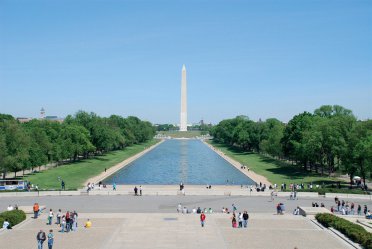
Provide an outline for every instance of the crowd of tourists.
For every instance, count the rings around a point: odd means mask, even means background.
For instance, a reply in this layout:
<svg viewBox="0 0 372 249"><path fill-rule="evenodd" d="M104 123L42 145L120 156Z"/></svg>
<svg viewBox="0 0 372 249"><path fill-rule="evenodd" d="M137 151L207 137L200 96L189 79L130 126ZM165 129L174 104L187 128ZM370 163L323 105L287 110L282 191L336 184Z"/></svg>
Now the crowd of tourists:
<svg viewBox="0 0 372 249"><path fill-rule="evenodd" d="M335 200L335 206L331 206L331 209L330 209L332 213L338 213L342 215L353 215L364 216L368 219L372 219L372 215L370 211L367 206L367 205L362 206L362 205L347 201L341 200L336 196L334 200Z"/></svg>
<svg viewBox="0 0 372 249"><path fill-rule="evenodd" d="M235 204L232 204L231 211L226 207L222 207L221 213L228 214L232 214L231 218L231 223L233 228L247 228L248 226L249 213L245 210L242 212L238 212L238 210ZM206 214L212 214L214 209L210 208L202 208L198 207L198 208L194 207L193 209L189 210L186 206L182 206L180 202L177 207L177 212L181 214L198 214L200 215L200 219L201 225L203 228L205 226L206 218Z"/></svg>
<svg viewBox="0 0 372 249"><path fill-rule="evenodd" d="M56 214L50 208L47 217L47 221L46 225L51 226L56 225L56 230L61 233L77 232L78 228L78 213L75 211L68 211L67 210L65 214L60 208ZM36 237L38 246L38 249L43 249L43 244L47 239L48 249L53 249L54 239L53 229L49 229L48 235L42 230L39 231ZM37 202L33 206L34 215L34 219L38 219L40 217L42 210ZM93 225L89 218L84 225L85 228L89 228Z"/></svg>

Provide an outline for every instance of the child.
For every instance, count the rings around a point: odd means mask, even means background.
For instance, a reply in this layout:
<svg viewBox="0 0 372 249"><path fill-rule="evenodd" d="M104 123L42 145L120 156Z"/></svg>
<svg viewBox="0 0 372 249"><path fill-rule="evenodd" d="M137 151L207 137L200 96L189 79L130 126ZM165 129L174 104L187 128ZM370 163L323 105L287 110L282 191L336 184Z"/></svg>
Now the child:
<svg viewBox="0 0 372 249"><path fill-rule="evenodd" d="M53 230L50 230L48 236L48 249L52 249L54 240Z"/></svg>

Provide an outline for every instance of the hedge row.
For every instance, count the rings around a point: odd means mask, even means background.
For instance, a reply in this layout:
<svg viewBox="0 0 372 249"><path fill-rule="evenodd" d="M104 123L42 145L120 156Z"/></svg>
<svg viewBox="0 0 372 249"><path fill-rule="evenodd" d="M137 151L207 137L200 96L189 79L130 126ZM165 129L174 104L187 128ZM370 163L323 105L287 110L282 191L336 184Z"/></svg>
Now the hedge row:
<svg viewBox="0 0 372 249"><path fill-rule="evenodd" d="M2 227L4 220L8 220L11 226L14 226L18 224L26 219L26 214L21 210L15 210L11 211L7 211L0 213L0 223L1 227Z"/></svg>
<svg viewBox="0 0 372 249"><path fill-rule="evenodd" d="M342 233L354 242L358 243L364 247L366 249L372 249L372 233L367 232L362 226L356 224L344 219L331 214L329 214L323 213L325 214L317 214L315 217L323 226L328 227L332 227Z"/></svg>

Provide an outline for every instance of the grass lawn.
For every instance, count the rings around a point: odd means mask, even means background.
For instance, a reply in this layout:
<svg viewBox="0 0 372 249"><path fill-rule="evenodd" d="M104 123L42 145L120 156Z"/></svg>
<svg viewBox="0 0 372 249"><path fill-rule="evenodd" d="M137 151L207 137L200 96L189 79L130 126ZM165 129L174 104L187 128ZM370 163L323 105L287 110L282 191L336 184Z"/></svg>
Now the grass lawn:
<svg viewBox="0 0 372 249"><path fill-rule="evenodd" d="M280 184L285 182L288 186L290 182L291 183L304 183L305 185L309 183L313 183L313 185L322 185L323 181L326 185L334 183L341 181L336 178L332 178L325 176L321 176L318 174L306 172L303 170L297 167L281 161L254 153L244 152L222 144L214 143L213 141L209 141L210 144L222 151L227 155L232 158L248 167L256 173L265 176L272 184L277 183L280 187Z"/></svg>
<svg viewBox="0 0 372 249"><path fill-rule="evenodd" d="M160 134L162 134L166 136L169 136L173 138L193 138L197 136L201 136L201 131L161 131L157 133Z"/></svg>
<svg viewBox="0 0 372 249"><path fill-rule="evenodd" d="M81 188L86 180L99 174L104 171L105 168L109 168L134 155L142 151L146 148L159 142L159 140L152 140L145 143L133 145L122 150L110 152L102 156L98 156L94 158L68 164L25 176L25 179L29 181L34 185L38 185L39 189L60 189L61 186L58 177L64 180L66 185L66 189L76 189Z"/></svg>

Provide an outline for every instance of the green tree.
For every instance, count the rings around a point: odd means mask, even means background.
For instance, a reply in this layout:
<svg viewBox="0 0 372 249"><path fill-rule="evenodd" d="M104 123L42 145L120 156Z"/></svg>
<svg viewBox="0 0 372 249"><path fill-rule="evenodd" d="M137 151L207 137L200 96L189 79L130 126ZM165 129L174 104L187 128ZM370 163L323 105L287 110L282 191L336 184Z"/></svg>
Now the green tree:
<svg viewBox="0 0 372 249"><path fill-rule="evenodd" d="M5 138L1 138L5 141L5 152L2 153L4 157L3 161L4 165L2 166L3 172L3 177L5 178L7 172L14 172L16 178L16 172L22 169L27 165L27 161L29 157L29 152L28 154L30 143L30 139L19 124L14 120L6 120L0 123L0 130L2 130L2 133Z"/></svg>

